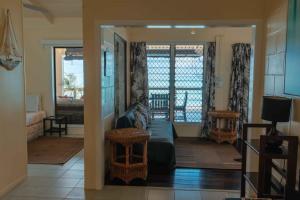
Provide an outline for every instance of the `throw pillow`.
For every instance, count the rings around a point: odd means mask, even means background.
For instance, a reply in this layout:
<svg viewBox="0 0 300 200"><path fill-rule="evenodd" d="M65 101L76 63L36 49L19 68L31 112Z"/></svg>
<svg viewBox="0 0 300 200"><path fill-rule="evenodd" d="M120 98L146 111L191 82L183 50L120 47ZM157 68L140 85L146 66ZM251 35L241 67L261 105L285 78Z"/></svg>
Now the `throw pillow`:
<svg viewBox="0 0 300 200"><path fill-rule="evenodd" d="M149 110L142 104L140 103L138 103L136 108L144 117L146 121L146 123L147 125L151 123L151 119Z"/></svg>
<svg viewBox="0 0 300 200"><path fill-rule="evenodd" d="M136 110L135 112L134 110L135 122L134 126L139 129L143 129L146 130L147 126L147 124L145 118L140 112Z"/></svg>

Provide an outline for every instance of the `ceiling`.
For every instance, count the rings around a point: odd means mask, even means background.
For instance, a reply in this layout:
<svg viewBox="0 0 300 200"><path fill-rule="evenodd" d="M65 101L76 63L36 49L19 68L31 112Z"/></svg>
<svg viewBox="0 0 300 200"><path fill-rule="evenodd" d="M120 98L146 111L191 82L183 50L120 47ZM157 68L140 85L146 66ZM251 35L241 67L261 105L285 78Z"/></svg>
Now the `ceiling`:
<svg viewBox="0 0 300 200"><path fill-rule="evenodd" d="M59 17L82 17L82 0L23 0L23 4L24 3L40 7L49 11L49 12L54 18ZM30 10L32 9L24 8L24 16L27 17L43 17L43 15L41 12Z"/></svg>

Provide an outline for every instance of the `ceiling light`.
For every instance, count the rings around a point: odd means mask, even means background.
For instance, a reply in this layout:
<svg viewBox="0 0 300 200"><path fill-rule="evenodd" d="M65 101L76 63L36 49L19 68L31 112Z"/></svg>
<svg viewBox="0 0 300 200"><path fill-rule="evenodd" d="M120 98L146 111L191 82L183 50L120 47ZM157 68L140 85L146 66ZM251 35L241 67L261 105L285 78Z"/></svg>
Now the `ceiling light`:
<svg viewBox="0 0 300 200"><path fill-rule="evenodd" d="M150 25L146 26L146 28L172 28L172 26L168 25Z"/></svg>
<svg viewBox="0 0 300 200"><path fill-rule="evenodd" d="M101 28L114 28L116 26L112 25L101 25Z"/></svg>
<svg viewBox="0 0 300 200"><path fill-rule="evenodd" d="M206 28L206 26L202 25L177 25L173 27L178 28L186 28L184 29L192 28L196 28L194 29L198 28L200 29L201 28Z"/></svg>

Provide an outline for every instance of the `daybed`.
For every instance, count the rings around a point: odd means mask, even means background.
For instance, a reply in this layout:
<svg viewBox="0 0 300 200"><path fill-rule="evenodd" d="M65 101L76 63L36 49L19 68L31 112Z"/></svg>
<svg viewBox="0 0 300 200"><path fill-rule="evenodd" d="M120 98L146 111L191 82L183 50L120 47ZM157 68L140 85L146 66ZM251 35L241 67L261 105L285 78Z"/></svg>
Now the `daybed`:
<svg viewBox="0 0 300 200"><path fill-rule="evenodd" d="M30 141L36 138L41 135L42 135L43 131L43 120L46 116L46 112L41 110L41 103L40 96L36 95L28 95L26 98L26 125L27 141Z"/></svg>

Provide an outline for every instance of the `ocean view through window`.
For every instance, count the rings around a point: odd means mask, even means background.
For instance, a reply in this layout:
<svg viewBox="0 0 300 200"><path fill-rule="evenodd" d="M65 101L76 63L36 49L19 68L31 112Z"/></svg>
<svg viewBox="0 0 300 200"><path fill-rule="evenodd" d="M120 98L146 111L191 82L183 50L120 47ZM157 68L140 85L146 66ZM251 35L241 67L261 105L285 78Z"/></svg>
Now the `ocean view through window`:
<svg viewBox="0 0 300 200"><path fill-rule="evenodd" d="M149 81L149 101L152 118L164 118L173 120L175 122L201 122L202 100L203 72L203 45L147 45L148 83Z"/></svg>

